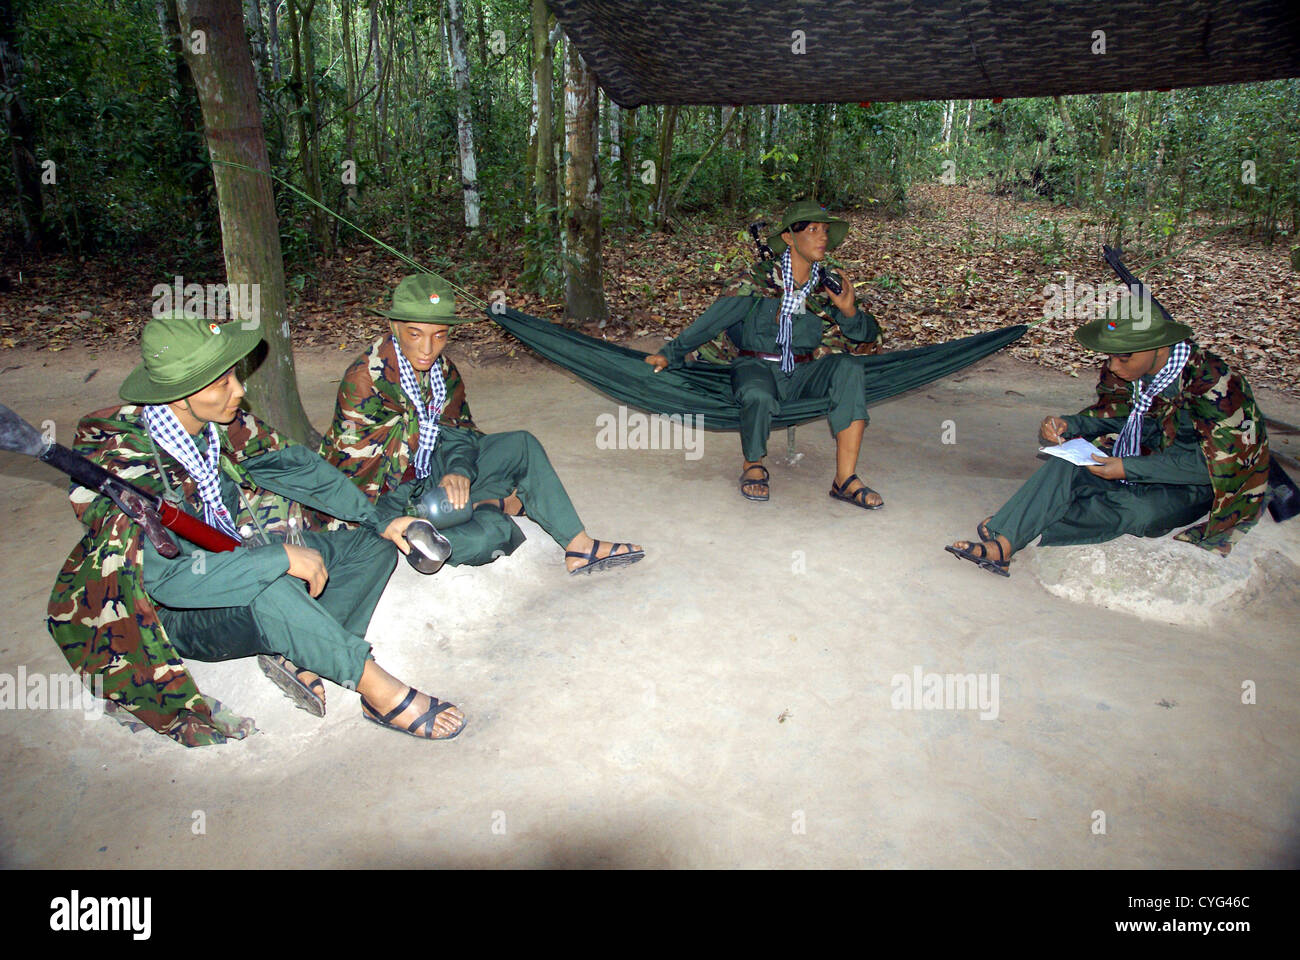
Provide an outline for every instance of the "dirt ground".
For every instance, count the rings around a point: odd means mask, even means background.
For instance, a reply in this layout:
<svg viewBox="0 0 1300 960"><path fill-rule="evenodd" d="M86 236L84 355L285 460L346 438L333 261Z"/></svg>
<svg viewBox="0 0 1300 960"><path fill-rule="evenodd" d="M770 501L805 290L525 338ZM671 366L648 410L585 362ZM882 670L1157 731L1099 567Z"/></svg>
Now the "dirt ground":
<svg viewBox="0 0 1300 960"><path fill-rule="evenodd" d="M735 434L707 432L699 460L676 450L599 449L597 417L618 407L557 368L527 359L464 369L473 411L484 430L530 429L543 443L592 534L644 543L647 560L600 577L567 578L560 548L529 520L520 551L485 568L448 568L427 579L399 563L367 636L382 663L419 687L460 704L470 723L457 741L426 744L364 723L354 694L331 684L323 721L294 709L249 661L191 665L201 689L256 720L260 732L241 742L194 750L75 711L0 710L0 865L12 867L536 867L1280 867L1300 864L1300 686L1295 671L1300 585L1271 580L1250 605L1214 612L1205 625L1177 625L1053 596L1033 574L1032 549L1003 581L941 550L1000 504L1037 465L1034 433L1041 416L1083 407L1093 383L1002 356L872 409L861 473L889 504L872 514L827 498L833 448L823 423L799 427L797 465L772 464L772 501L755 505L737 495L739 452ZM80 535L60 477L42 463L0 452L1 585L0 674L68 671L43 622L55 571ZM111 404L136 355L130 350L87 354L0 350L0 401L68 440L81 413ZM898 679L918 672L998 678L994 709L900 709ZM319 348L299 352L299 378L309 415L323 428L349 353ZM1300 521L1277 526L1267 517L1245 540L1257 551L1300 558ZM1300 401L1260 389L1266 414L1297 423ZM1277 449L1295 451L1300 441L1276 436ZM785 453L785 433L772 436L772 454ZM1258 700L1242 703L1248 680Z"/></svg>

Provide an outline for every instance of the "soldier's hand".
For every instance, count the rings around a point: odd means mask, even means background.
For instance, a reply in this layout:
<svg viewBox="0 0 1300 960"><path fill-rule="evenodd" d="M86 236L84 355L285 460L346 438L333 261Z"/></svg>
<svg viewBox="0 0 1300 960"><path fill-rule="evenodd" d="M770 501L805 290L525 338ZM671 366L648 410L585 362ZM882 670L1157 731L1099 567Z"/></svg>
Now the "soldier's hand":
<svg viewBox="0 0 1300 960"><path fill-rule="evenodd" d="M470 483L468 477L456 474L447 474L441 479L440 484L446 491L447 498L453 508L460 509L468 502Z"/></svg>
<svg viewBox="0 0 1300 960"><path fill-rule="evenodd" d="M401 516L392 520L382 532L381 536L395 543L401 553L408 554L411 548L404 535L408 527L418 518L410 516Z"/></svg>
<svg viewBox="0 0 1300 960"><path fill-rule="evenodd" d="M1125 479L1125 472L1122 458L1116 457L1109 457L1099 454L1094 454L1093 459L1099 462L1095 465L1088 465L1084 467L1095 475L1104 479L1113 480Z"/></svg>
<svg viewBox="0 0 1300 960"><path fill-rule="evenodd" d="M329 575L321 555L316 549L285 543L284 548L289 559L288 575L304 580L307 584L310 596L318 597L325 587Z"/></svg>
<svg viewBox="0 0 1300 960"><path fill-rule="evenodd" d="M828 297L835 306L847 317L856 316L857 310L854 293L854 284L848 277L840 272L841 292L838 296L831 293L828 288L824 288Z"/></svg>
<svg viewBox="0 0 1300 960"><path fill-rule="evenodd" d="M654 354L646 357L645 362L653 366L655 374L660 372L668 366L668 362L667 358L660 354Z"/></svg>
<svg viewBox="0 0 1300 960"><path fill-rule="evenodd" d="M1040 426L1040 440L1045 444L1057 445L1063 442L1066 438L1067 423L1059 417L1047 416Z"/></svg>

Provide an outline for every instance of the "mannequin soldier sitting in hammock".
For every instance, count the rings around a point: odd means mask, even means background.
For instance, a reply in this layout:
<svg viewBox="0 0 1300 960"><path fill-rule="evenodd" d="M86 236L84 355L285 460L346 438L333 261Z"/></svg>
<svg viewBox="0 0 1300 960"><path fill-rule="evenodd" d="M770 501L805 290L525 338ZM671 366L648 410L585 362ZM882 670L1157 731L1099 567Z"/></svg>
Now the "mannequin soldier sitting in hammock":
<svg viewBox="0 0 1300 960"><path fill-rule="evenodd" d="M1223 360L1191 341L1192 328L1169 319L1150 298L1133 298L1112 306L1106 317L1088 322L1075 331L1075 338L1087 348L1110 356L1100 369L1097 402L1073 416L1047 416L1039 429L1044 444L1059 444L1070 438L1098 439L1111 455L1093 455L1096 464L1082 467L1052 456L997 513L977 525L978 541L959 540L944 549L997 575L1008 576L1011 556L1041 535L1041 545L1101 543L1126 534L1157 538L1210 512L1206 520L1175 537L1223 554L1258 520L1268 486L1270 457L1263 419L1247 381Z"/></svg>
<svg viewBox="0 0 1300 960"><path fill-rule="evenodd" d="M589 573L639 561L645 554L638 544L595 540L588 535L539 441L526 431L486 434L474 427L460 374L444 353L452 325L470 321L455 316L454 292L444 280L431 275L405 276L393 293L391 311L374 311L390 319L390 334L380 338L348 368L339 389L334 420L321 445L321 456L344 472L374 504L383 519L415 514L431 521L451 544L450 564L481 565L513 552L525 537L511 517L528 515L565 549L565 565L571 574Z"/></svg>
<svg viewBox="0 0 1300 960"><path fill-rule="evenodd" d="M836 442L836 472L828 495L866 509L879 509L885 502L855 472L867 420L863 368L848 352L830 353L823 346L830 327L838 326L837 338L864 345L851 351L856 354L878 344L881 334L875 318L856 304L852 282L841 276L841 292L821 291L823 255L843 242L849 224L829 215L813 201L803 201L790 207L768 242L780 261L759 262L689 327L645 361L657 371L680 366L686 355L733 326L739 355L731 364L732 388L741 407L742 472L739 484L742 497L761 502L770 497L770 475L763 465L772 419L785 401L824 396L829 400L828 421Z"/></svg>

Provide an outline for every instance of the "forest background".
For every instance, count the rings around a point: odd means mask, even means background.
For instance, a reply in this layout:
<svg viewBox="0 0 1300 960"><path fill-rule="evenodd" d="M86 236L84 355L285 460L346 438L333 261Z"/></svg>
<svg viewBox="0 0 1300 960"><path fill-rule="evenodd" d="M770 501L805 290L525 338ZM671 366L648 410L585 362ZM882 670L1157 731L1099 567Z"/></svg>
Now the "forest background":
<svg viewBox="0 0 1300 960"><path fill-rule="evenodd" d="M1169 310L1257 382L1293 392L1300 367L1300 80L1172 90L991 101L620 108L608 100L541 0L247 0L225 4L243 26L274 191L279 243L293 344L354 350L383 323L364 308L382 306L409 266L322 210L319 203L479 296L621 341L671 336L701 312L755 254L744 227L808 196L854 222L850 240L833 255L885 326L887 350L945 340L1009 324L1043 320L1048 284L1114 283L1099 254L1102 242L1118 245ZM0 94L8 162L0 165L0 347L50 350L135 344L159 284L226 281L214 171L196 84L186 3L175 0L19 0L0 4ZM1076 374L1092 361L1069 338L1077 320L1066 316L1039 323L1011 352ZM491 323L458 332L457 349L484 363L514 356L523 348Z"/></svg>

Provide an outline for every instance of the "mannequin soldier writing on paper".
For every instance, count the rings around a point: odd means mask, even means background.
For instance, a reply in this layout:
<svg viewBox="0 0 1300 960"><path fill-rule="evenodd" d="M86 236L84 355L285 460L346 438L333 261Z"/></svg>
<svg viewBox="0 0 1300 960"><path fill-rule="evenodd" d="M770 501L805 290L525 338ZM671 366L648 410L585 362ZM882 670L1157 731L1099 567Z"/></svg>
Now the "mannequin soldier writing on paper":
<svg viewBox="0 0 1300 960"><path fill-rule="evenodd" d="M1247 381L1219 357L1194 343L1190 327L1173 321L1148 297L1129 297L1111 306L1106 316L1082 325L1074 335L1087 349L1110 355L1100 370L1096 403L1072 416L1047 416L1040 426L1040 441L1057 445L1070 438L1098 439L1109 452L1093 455L1094 464L1081 466L1052 456L1000 510L977 526L978 541L959 540L944 549L999 575L1008 576L1011 556L1041 535L1042 545L1100 543L1127 534L1158 538L1209 513L1207 520L1178 534L1177 538L1223 554L1258 521L1268 483L1270 458L1264 422Z"/></svg>

